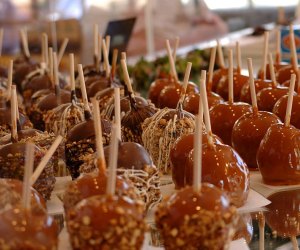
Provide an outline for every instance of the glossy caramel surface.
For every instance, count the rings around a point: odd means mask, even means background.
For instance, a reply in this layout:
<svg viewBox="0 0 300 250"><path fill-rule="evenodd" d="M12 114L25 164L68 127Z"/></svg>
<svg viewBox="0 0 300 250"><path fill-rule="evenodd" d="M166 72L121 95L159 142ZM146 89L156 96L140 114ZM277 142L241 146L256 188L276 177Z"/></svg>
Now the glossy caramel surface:
<svg viewBox="0 0 300 250"><path fill-rule="evenodd" d="M239 101L240 99L240 94L243 87L248 81L249 77L247 76L242 75L236 72L235 72L233 76L234 95L234 99L235 101ZM216 93L220 95L223 99L227 101L228 99L228 75L223 77L222 77L219 82L216 89Z"/></svg>
<svg viewBox="0 0 300 250"><path fill-rule="evenodd" d="M242 87L240 95L240 99L238 99L242 102L245 102L250 104L252 103L250 89L249 81ZM261 90L265 88L272 87L273 85L272 81L269 80L255 79L254 84L255 82L255 89L257 94L260 90Z"/></svg>
<svg viewBox="0 0 300 250"><path fill-rule="evenodd" d="M21 207L16 207L0 214L0 249L21 249L52 250L57 248L58 242L58 228L53 218L49 216L44 212L36 213L38 212L25 209Z"/></svg>
<svg viewBox="0 0 300 250"><path fill-rule="evenodd" d="M237 151L247 164L249 168L256 169L257 167L256 156L260 143L267 131L269 127L273 124L281 123L280 119L275 115L269 112L263 111L258 111L258 114L248 113L240 117L236 122L233 128L232 133L232 145Z"/></svg>
<svg viewBox="0 0 300 250"><path fill-rule="evenodd" d="M263 89L257 93L257 101L258 109L260 110L272 112L274 106L277 101L283 96L288 94L288 87L283 87L279 86L275 88L267 88Z"/></svg>
<svg viewBox="0 0 300 250"><path fill-rule="evenodd" d="M232 103L225 102L215 106L210 110L211 124L213 133L220 137L225 144L231 145L231 141L232 129L236 121L243 115L247 113L252 112L252 109L250 105L242 102Z"/></svg>
<svg viewBox="0 0 300 250"><path fill-rule="evenodd" d="M170 86L174 84L175 83L174 81L167 78L161 78L163 79L158 79L151 83L148 93L148 97L151 101L151 102L157 106L158 104L158 99L161 92L166 86Z"/></svg>
<svg viewBox="0 0 300 250"><path fill-rule="evenodd" d="M292 190L279 192L271 195L267 197L272 203L267 206L268 212L266 215L266 223L270 226L273 231L276 231L277 235L283 237L287 237L296 236L300 235L300 214L299 210L300 204L300 189L295 189L297 190Z"/></svg>
<svg viewBox="0 0 300 250"><path fill-rule="evenodd" d="M297 128L300 129L300 96L298 95L294 95L293 100L291 116L291 124ZM286 95L282 97L275 103L273 110L273 113L277 115L282 121L284 121L286 113L286 111L288 96Z"/></svg>
<svg viewBox="0 0 300 250"><path fill-rule="evenodd" d="M202 149L203 153L202 158L202 181L210 183L227 192L227 195L231 198L231 202L238 207L242 206L246 201L248 196L250 185L250 180L249 171L247 165L234 149L227 145L221 144L215 144L215 148L211 148L208 144L204 144ZM192 175L193 163L193 149L189 155L187 163L187 168L189 168L191 175L187 179L189 180L189 184L191 184L193 179Z"/></svg>
<svg viewBox="0 0 300 250"><path fill-rule="evenodd" d="M277 81L281 84L289 80L290 80L291 76L291 74L295 73L295 70L294 70L292 65L286 65L286 66L279 69L276 73L276 77Z"/></svg>
<svg viewBox="0 0 300 250"><path fill-rule="evenodd" d="M274 124L269 128L260 145L257 155L257 160L258 166L263 178L263 180L266 184L273 185L289 185L300 184L300 131L292 126L286 127L282 124Z"/></svg>

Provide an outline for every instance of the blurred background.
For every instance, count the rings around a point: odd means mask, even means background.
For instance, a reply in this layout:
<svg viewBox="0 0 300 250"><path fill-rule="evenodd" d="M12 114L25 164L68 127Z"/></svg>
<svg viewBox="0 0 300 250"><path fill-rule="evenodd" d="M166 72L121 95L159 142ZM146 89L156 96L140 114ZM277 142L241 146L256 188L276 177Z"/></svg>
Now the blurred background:
<svg viewBox="0 0 300 250"><path fill-rule="evenodd" d="M67 50L75 52L82 57L83 63L91 57L92 51L92 42L93 23L99 24L100 33L105 31L108 21L130 17L137 16L146 4L147 0L0 0L0 26L4 28L4 41L2 54L14 54L19 52L19 28L27 28L30 49L32 53L40 51L40 36L41 32L47 32L49 36L49 41L56 41L51 45L55 48L58 47L65 37L69 37L69 42ZM206 5L212 12L217 14L226 24L229 32L240 30L249 27L256 27L267 23L276 22L278 19L278 11L283 10L287 19L294 18L299 0L209 0L205 0ZM199 0L179 0L183 12L187 15L193 13L199 4ZM50 24L55 20L55 28ZM199 37L199 41L207 39Z"/></svg>

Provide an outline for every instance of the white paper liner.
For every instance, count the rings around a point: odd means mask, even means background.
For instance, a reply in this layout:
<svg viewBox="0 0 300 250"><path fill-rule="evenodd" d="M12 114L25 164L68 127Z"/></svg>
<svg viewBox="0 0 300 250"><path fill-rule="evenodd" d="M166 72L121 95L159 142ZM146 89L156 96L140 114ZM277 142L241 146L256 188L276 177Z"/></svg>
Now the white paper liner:
<svg viewBox="0 0 300 250"><path fill-rule="evenodd" d="M64 227L59 235L59 241L58 250L72 250L69 239L69 235L66 229L66 227ZM231 242L229 248L229 250L249 250L249 248L244 238L242 238ZM145 240L143 245L142 250L164 250L164 248L162 247L157 247L151 246L148 244L150 235L151 234L147 233L145 235Z"/></svg>
<svg viewBox="0 0 300 250"><path fill-rule="evenodd" d="M263 182L262 177L259 171L255 171L250 173L250 180L251 178L250 184L251 188L255 190L264 196L267 197L272 194L278 192L289 190L300 189L300 185L294 185L276 186L268 185Z"/></svg>

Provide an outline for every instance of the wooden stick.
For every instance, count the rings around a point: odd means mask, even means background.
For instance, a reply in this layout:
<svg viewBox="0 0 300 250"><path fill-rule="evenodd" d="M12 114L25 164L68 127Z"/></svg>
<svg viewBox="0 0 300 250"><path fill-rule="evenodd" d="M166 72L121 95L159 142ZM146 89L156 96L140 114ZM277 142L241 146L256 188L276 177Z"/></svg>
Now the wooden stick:
<svg viewBox="0 0 300 250"><path fill-rule="evenodd" d="M63 41L63 42L59 50L58 57L58 67L60 64L62 59L65 52L65 50L69 41L68 37L67 39L66 37Z"/></svg>
<svg viewBox="0 0 300 250"><path fill-rule="evenodd" d="M120 99L120 89L118 88L114 88L114 111L115 121L114 119L116 126L117 124L118 132L117 136L119 141L121 141L121 116Z"/></svg>
<svg viewBox="0 0 300 250"><path fill-rule="evenodd" d="M61 98L60 91L61 93L59 82L59 77L58 66L58 62L57 53L55 52L53 52L53 61L54 77L54 82L56 97L58 105L62 104L61 103Z"/></svg>
<svg viewBox="0 0 300 250"><path fill-rule="evenodd" d="M179 47L180 38L177 36L175 39L175 43L173 51L173 59L176 64L177 51L178 45Z"/></svg>
<svg viewBox="0 0 300 250"><path fill-rule="evenodd" d="M292 74L291 77L289 89L288 98L286 113L285 120L285 127L286 127L290 126L290 122L292 109L293 99L295 84L296 78L296 74Z"/></svg>
<svg viewBox="0 0 300 250"><path fill-rule="evenodd" d="M102 60L102 41L103 39L101 35L99 33L98 38L98 52L99 64Z"/></svg>
<svg viewBox="0 0 300 250"><path fill-rule="evenodd" d="M22 44L24 54L27 59L31 58L30 57L30 53L28 45L27 35L25 30L23 29L21 29L20 32Z"/></svg>
<svg viewBox="0 0 300 250"><path fill-rule="evenodd" d="M110 74L110 68L108 56L108 49L107 49L105 40L103 38L102 45L104 60L104 62L106 74L107 79L108 78Z"/></svg>
<svg viewBox="0 0 300 250"><path fill-rule="evenodd" d="M26 152L25 159L24 174L23 183L22 202L23 208L30 209L31 205L31 186L30 180L32 175L34 164L34 159L35 145L32 143L26 143Z"/></svg>
<svg viewBox="0 0 300 250"><path fill-rule="evenodd" d="M178 81L178 77L176 69L174 60L171 49L170 45L169 40L166 40L166 44L168 55L170 65L171 69L172 75L174 78L177 83Z"/></svg>
<svg viewBox="0 0 300 250"><path fill-rule="evenodd" d="M274 65L272 55L272 53L269 53L269 66L270 72L272 83L273 88L276 88L278 85L275 74Z"/></svg>
<svg viewBox="0 0 300 250"><path fill-rule="evenodd" d="M195 118L196 126L194 136L194 141L195 143L193 155L194 159L193 172L193 187L195 192L199 192L201 187L202 173L202 137L203 131L202 133L203 127L203 113L199 112L199 113ZM199 108L201 108L201 106L203 111L203 106L201 104L201 100L199 103Z"/></svg>
<svg viewBox="0 0 300 250"><path fill-rule="evenodd" d="M291 24L290 27L290 32L291 54L293 68L296 73L298 70L298 60L296 48L294 34L293 26Z"/></svg>
<svg viewBox="0 0 300 250"><path fill-rule="evenodd" d="M49 76L53 84L54 82L54 74L53 59L53 51L52 47L49 47L48 51L49 57L49 67L48 65L49 71Z"/></svg>
<svg viewBox="0 0 300 250"><path fill-rule="evenodd" d="M121 59L124 59L126 61L127 60L126 56L126 52L121 52Z"/></svg>
<svg viewBox="0 0 300 250"><path fill-rule="evenodd" d="M282 7L278 7L277 11L278 17L277 16L278 20L277 19L278 23L279 24L285 24L285 9Z"/></svg>
<svg viewBox="0 0 300 250"><path fill-rule="evenodd" d="M259 219L258 217L259 223L259 250L264 250L264 245L265 231L264 233L265 227L265 218L263 212L259 212Z"/></svg>
<svg viewBox="0 0 300 250"><path fill-rule="evenodd" d="M15 109L17 121L21 120L20 119L19 110L18 101L17 94L16 85L12 85L12 91L14 91L14 95L16 100L16 109L15 107L16 111Z"/></svg>
<svg viewBox="0 0 300 250"><path fill-rule="evenodd" d="M96 157L98 165L99 171L100 172L102 173L105 172L106 168L105 158L104 154L103 143L102 133L101 120L99 106L99 102L94 98L92 99L93 109L93 116L94 124L96 139Z"/></svg>
<svg viewBox="0 0 300 250"><path fill-rule="evenodd" d="M0 57L2 56L2 52L3 42L4 30L2 27L0 30Z"/></svg>
<svg viewBox="0 0 300 250"><path fill-rule="evenodd" d="M110 48L110 44L111 38L108 34L105 38L105 40L107 51L107 56L109 59Z"/></svg>
<svg viewBox="0 0 300 250"><path fill-rule="evenodd" d="M75 91L75 79L74 70L75 72L74 65L74 54L72 53L69 54L70 67L69 71L70 77L70 81L71 91Z"/></svg>
<svg viewBox="0 0 300 250"><path fill-rule="evenodd" d="M98 41L99 36L99 29L98 24L94 24L94 56L96 63L99 59L99 44L98 46L99 40Z"/></svg>
<svg viewBox="0 0 300 250"><path fill-rule="evenodd" d="M293 246L293 250L299 250L298 240L297 240L296 236L291 236L290 238Z"/></svg>
<svg viewBox="0 0 300 250"><path fill-rule="evenodd" d="M42 172L53 155L60 144L63 138L60 134L59 136L57 136L55 140L46 153L37 167L32 175L30 179L30 184L33 185L39 177Z"/></svg>
<svg viewBox="0 0 300 250"><path fill-rule="evenodd" d="M242 69L242 64L241 51L240 44L237 40L236 45L236 53L237 67L237 71L240 75L240 73Z"/></svg>
<svg viewBox="0 0 300 250"><path fill-rule="evenodd" d="M267 59L268 49L269 37L269 33L267 30L264 34L264 48L263 53L262 70L262 80L265 80L266 78L266 69Z"/></svg>
<svg viewBox="0 0 300 250"><path fill-rule="evenodd" d="M109 164L108 175L107 186L106 191L107 195L113 195L115 194L116 182L116 175L118 156L118 149L119 141L117 137L118 132L117 131L118 129L116 125L113 125L112 131L112 135L111 142L109 148Z"/></svg>
<svg viewBox="0 0 300 250"><path fill-rule="evenodd" d="M229 49L228 52L229 53L228 57L229 61L228 76L228 101L231 105L234 101L234 86L233 79L233 56L232 49Z"/></svg>
<svg viewBox="0 0 300 250"><path fill-rule="evenodd" d="M134 94L132 87L131 82L127 68L126 61L123 59L121 59L121 65L123 72L124 80L128 90L131 95L135 95Z"/></svg>
<svg viewBox="0 0 300 250"><path fill-rule="evenodd" d="M13 85L11 87L11 99L10 97L11 105L11 137L13 142L17 142L18 141L17 124L17 100L16 87L17 86Z"/></svg>
<svg viewBox="0 0 300 250"><path fill-rule="evenodd" d="M275 57L276 55L275 61L278 66L281 62L281 31L279 27L276 30L276 50L275 54L276 52Z"/></svg>
<svg viewBox="0 0 300 250"><path fill-rule="evenodd" d="M7 94L6 99L8 102L11 97L11 89L12 85L13 71L13 60L10 60L8 69L8 73L7 88Z"/></svg>
<svg viewBox="0 0 300 250"><path fill-rule="evenodd" d="M247 60L248 65L249 77L249 81L251 97L252 102L253 114L256 115L258 114L258 108L257 103L256 92L254 78L253 69L252 60L253 59L249 58Z"/></svg>
<svg viewBox="0 0 300 250"><path fill-rule="evenodd" d="M49 61L48 48L48 37L46 33L43 33L42 36L42 62L43 62L48 66Z"/></svg>
<svg viewBox="0 0 300 250"><path fill-rule="evenodd" d="M219 40L217 40L217 45L218 57L218 61L220 68L225 69L224 55L223 54L222 48L220 44Z"/></svg>
<svg viewBox="0 0 300 250"><path fill-rule="evenodd" d="M90 112L90 108L89 106L88 99L87 95L85 82L83 70L82 64L78 64L78 70L80 83L82 98L84 106L84 108L85 110Z"/></svg>
<svg viewBox="0 0 300 250"><path fill-rule="evenodd" d="M114 49L113 52L112 62L111 75L112 79L114 79L117 65L118 53L118 49Z"/></svg>
<svg viewBox="0 0 300 250"><path fill-rule="evenodd" d="M210 92L212 88L213 73L215 64L216 52L217 48L215 47L214 46L211 50L209 66L208 75L208 80L207 91L209 91Z"/></svg>
<svg viewBox="0 0 300 250"><path fill-rule="evenodd" d="M208 145L212 148L214 148L213 136L212 134L210 117L209 110L208 102L207 98L206 83L206 71L204 70L201 71L200 84L200 95L202 102L204 112L204 116L207 133L208 141Z"/></svg>
<svg viewBox="0 0 300 250"><path fill-rule="evenodd" d="M184 101L186 93L187 88L189 81L190 74L192 66L192 63L190 62L188 62L187 65L185 72L183 83L183 85L181 93L180 100L178 101L178 105L182 105L182 104Z"/></svg>

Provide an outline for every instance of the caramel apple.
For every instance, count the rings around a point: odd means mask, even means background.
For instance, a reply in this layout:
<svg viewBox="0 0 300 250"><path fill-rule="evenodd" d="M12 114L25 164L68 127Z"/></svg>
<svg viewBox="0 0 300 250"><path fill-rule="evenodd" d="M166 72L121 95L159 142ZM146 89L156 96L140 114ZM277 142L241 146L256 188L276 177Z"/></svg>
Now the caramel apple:
<svg viewBox="0 0 300 250"><path fill-rule="evenodd" d="M251 104L251 100L250 87L249 81L242 87L239 99L242 103L243 102ZM255 85L255 90L257 94L260 90L267 88L269 88L273 87L273 82L270 80L255 79L254 81Z"/></svg>
<svg viewBox="0 0 300 250"><path fill-rule="evenodd" d="M289 89L289 94L285 119L285 124L274 124L269 128L260 145L257 155L257 161L264 183L271 185L295 185L300 183L300 172L297 166L299 165L300 136L300 131L294 127L290 125L292 105L293 103L293 93L296 77L293 73L291 80L291 83Z"/></svg>
<svg viewBox="0 0 300 250"><path fill-rule="evenodd" d="M273 124L268 130L262 141L258 150L257 156L257 160L258 166L263 178L264 183L271 185L296 185L300 183L300 172L297 168L299 161L299 157L298 153L300 149L300 131L291 125L287 127L282 124Z"/></svg>
<svg viewBox="0 0 300 250"><path fill-rule="evenodd" d="M9 178L22 180L24 173L25 156L26 148L26 143L17 142L19 143L14 143L3 146L0 150L0 165L2 166L0 170L0 178ZM44 199L49 200L52 191L54 187L55 181L54 173L53 168L53 163L50 161L45 168L38 179L35 183L33 187L41 194ZM46 152L35 145L34 164L35 168Z"/></svg>
<svg viewBox="0 0 300 250"><path fill-rule="evenodd" d="M299 189L294 190L284 191L275 193L266 198L272 202L267 206L268 212L265 214L266 218L266 222L268 225L278 236L286 238L287 237L295 237L300 234L299 225L300 221L299 212Z"/></svg>
<svg viewBox="0 0 300 250"><path fill-rule="evenodd" d="M175 189L179 189L184 187L187 185L186 180L186 170L185 168L187 159L190 152L194 147L194 133L190 133L192 134L187 134L183 135L176 140L173 145L170 152L170 158L172 173L172 179L175 185ZM207 133L203 130L203 138L202 143L204 144L208 143L207 137ZM220 144L222 143L221 139L214 135L214 143L218 143ZM199 103L198 101L198 105L199 107Z"/></svg>
<svg viewBox="0 0 300 250"><path fill-rule="evenodd" d="M57 249L58 245L58 235L59 231L55 220L44 211L37 211L32 209L28 209L21 206L15 206L15 207L6 211L0 214L0 249L30 249L43 250L41 249L50 250Z"/></svg>
<svg viewBox="0 0 300 250"><path fill-rule="evenodd" d="M260 143L268 129L272 124L276 124L281 122L279 118L275 115L269 112L263 111L258 111L256 97L254 78L253 77L252 61L249 57L248 63L250 82L251 95L252 99L252 106L253 112L245 114L238 119L235 123L232 130L232 145L244 160L249 168L257 169L256 155L259 147Z"/></svg>
<svg viewBox="0 0 300 250"><path fill-rule="evenodd" d="M233 78L234 92L234 98L235 100L239 100L242 88L248 82L249 78L237 72L234 72ZM228 76L225 76L221 78L216 89L216 93L222 97L223 99L227 101L228 99L228 80L229 82Z"/></svg>
<svg viewBox="0 0 300 250"><path fill-rule="evenodd" d="M159 179L159 173L157 168L153 163L151 158L147 151L140 145L136 143L132 142L124 142L120 143L119 142L118 151L117 174L127 181L131 183L135 188L138 193L139 197L144 201L146 211L156 205L161 199L161 195L159 187L160 182ZM90 155L89 157L86 157L84 163L80 167L80 173L88 173L96 170L97 168L96 160L94 155ZM104 151L106 162L108 162L109 152L110 146L104 147Z"/></svg>
<svg viewBox="0 0 300 250"><path fill-rule="evenodd" d="M244 205L247 199L249 193L250 185L250 179L249 172L248 168L246 164L236 151L228 145L220 144L214 144L214 148L207 144L204 144L202 149L203 153L202 158L202 178L203 182L207 182L212 184L216 186L225 191L230 198L231 202L236 206L239 207ZM191 150L189 154L188 158L186 162L187 176L186 175L187 184L191 185L193 178L193 150Z"/></svg>
<svg viewBox="0 0 300 250"><path fill-rule="evenodd" d="M162 89L159 95L157 102L157 106L160 108L166 108L164 107L172 108L176 108L182 92L183 90L183 86L179 83L175 83ZM197 86L193 83L189 83L187 87L187 94L197 93L199 92Z"/></svg>
<svg viewBox="0 0 300 250"><path fill-rule="evenodd" d="M226 249L228 246L232 237L232 229L235 225L236 219L236 209L230 205L230 200L226 194L218 188L210 184L203 183L199 191L195 191L193 187L187 187L173 194L161 203L156 210L155 217L156 224L163 238L165 249L171 250L180 249L211 249L215 250L220 249Z"/></svg>
<svg viewBox="0 0 300 250"><path fill-rule="evenodd" d="M299 94L298 94L293 97L293 104L291 116L291 124L298 129L300 129L300 98ZM279 117L282 121L284 121L286 110L287 105L288 95L284 95L286 96L282 96L275 104L273 108L273 113Z"/></svg>
<svg viewBox="0 0 300 250"><path fill-rule="evenodd" d="M143 217L143 205L141 202L133 200L128 197L124 197L103 195L101 196L94 196L83 200L74 207L69 209L67 216L67 226L70 237L71 245L74 250L78 249L129 249L136 250L141 249L144 240L144 236L146 229L146 224ZM81 232L85 232L84 236Z"/></svg>
<svg viewBox="0 0 300 250"><path fill-rule="evenodd" d="M78 178L70 183L66 189L63 200L64 206L66 212L71 208L73 208L76 204L85 199L94 196L99 195L103 195L106 193L107 183L107 174L99 172L89 173L83 174ZM116 195L121 196L119 197L126 196L131 198L134 200L140 198L137 193L131 181L127 181L121 177L117 177L116 182L116 187L117 191ZM98 168L97 164L94 168Z"/></svg>
<svg viewBox="0 0 300 250"><path fill-rule="evenodd" d="M277 87L274 88L274 87L265 88L258 92L257 95L257 100L258 108L259 110L272 112L274 106L277 101L283 96L284 96L288 94L288 87L277 86Z"/></svg>
<svg viewBox="0 0 300 250"><path fill-rule="evenodd" d="M197 93L191 93L193 94L189 94L185 99L183 105L183 109L195 115L198 114L198 107L200 95ZM213 92L208 92L208 104L210 108L211 108L219 104L224 102L224 99L220 96L217 94Z"/></svg>
<svg viewBox="0 0 300 250"><path fill-rule="evenodd" d="M161 92L164 88L175 84L175 81L171 78L163 78L161 79L157 79L153 82L151 84L148 93L148 97L154 105L158 107L158 99Z"/></svg>
<svg viewBox="0 0 300 250"><path fill-rule="evenodd" d="M22 181L14 179L0 179L0 214L4 211L14 208L19 205L21 204L22 196L22 191L23 185ZM40 194L33 188L31 188L31 201L30 199L31 207L32 209L38 211L36 210L46 209L46 204L44 200Z"/></svg>
<svg viewBox="0 0 300 250"><path fill-rule="evenodd" d="M69 131L66 137L65 150L66 160L66 164L69 171L73 179L77 178L80 174L79 169L80 165L84 162L84 157L89 154L94 153L96 148L95 143L95 136L94 121L89 116L86 120L72 127ZM111 122L105 119L101 119L102 137L104 145L108 145L110 139L111 129Z"/></svg>

